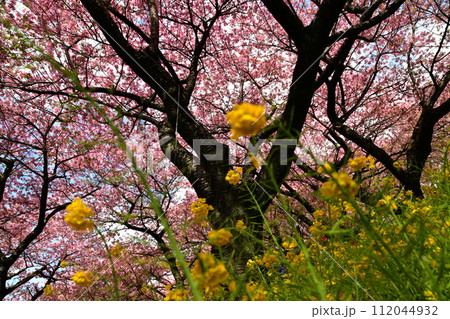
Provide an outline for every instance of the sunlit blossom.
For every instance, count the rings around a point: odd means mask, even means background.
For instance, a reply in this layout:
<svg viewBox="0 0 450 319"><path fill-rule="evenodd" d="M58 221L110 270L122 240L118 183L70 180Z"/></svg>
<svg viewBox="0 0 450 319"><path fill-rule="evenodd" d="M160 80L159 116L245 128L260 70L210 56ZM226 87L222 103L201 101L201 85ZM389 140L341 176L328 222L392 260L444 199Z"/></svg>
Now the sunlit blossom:
<svg viewBox="0 0 450 319"><path fill-rule="evenodd" d="M121 244L119 244L115 245L112 249L111 247L110 253L112 256L118 258L122 253L123 249Z"/></svg>
<svg viewBox="0 0 450 319"><path fill-rule="evenodd" d="M87 218L92 218L94 215L92 209L87 207L85 203L81 199L77 198L69 205L68 205L66 209L68 212L64 217L65 222L74 230L80 231L87 230L87 229L92 230L94 226L93 220Z"/></svg>
<svg viewBox="0 0 450 319"><path fill-rule="evenodd" d="M53 296L54 294L54 292L52 286L47 284L44 288L43 292L44 292L45 295L49 296Z"/></svg>
<svg viewBox="0 0 450 319"><path fill-rule="evenodd" d="M88 287L92 285L93 283L93 273L90 271L85 272L83 271L79 271L75 273L71 279L75 282L76 285L84 287Z"/></svg>
<svg viewBox="0 0 450 319"><path fill-rule="evenodd" d="M283 240L282 247L288 250L294 249L294 248L298 247L298 246L297 242L293 239L289 238L284 241Z"/></svg>
<svg viewBox="0 0 450 319"><path fill-rule="evenodd" d="M222 228L223 229L209 231L208 238L211 242L212 243L217 246L223 246L229 243L231 238L233 237L232 233Z"/></svg>
<svg viewBox="0 0 450 319"><path fill-rule="evenodd" d="M242 300L245 301L249 300L256 301L266 301L267 299L267 291L265 291L263 286L254 282L250 282L245 285L246 290L246 294L243 298Z"/></svg>
<svg viewBox="0 0 450 319"><path fill-rule="evenodd" d="M402 167L404 163L401 161L395 161L393 164L393 166L397 169L403 168Z"/></svg>
<svg viewBox="0 0 450 319"><path fill-rule="evenodd" d="M243 136L253 136L257 134L261 129L265 127L266 123L266 118L264 114L265 110L264 106L257 105L246 103L243 103L235 105L232 111L228 112L226 116L229 123L231 127L231 132L232 134L231 139L236 140Z"/></svg>
<svg viewBox="0 0 450 319"><path fill-rule="evenodd" d="M229 171L226 176L225 179L227 181L232 185L237 185L239 182L241 178L241 175L243 171L242 167L237 167L236 169L232 170Z"/></svg>
<svg viewBox="0 0 450 319"><path fill-rule="evenodd" d="M355 197L359 190L358 184L349 176L345 173L341 172L334 172L329 180L322 185L321 191L322 195L333 198L338 199L344 199L351 198Z"/></svg>
<svg viewBox="0 0 450 319"><path fill-rule="evenodd" d="M363 156L355 158L349 160L348 163L348 164L352 169L354 171L360 171L364 168L368 167L370 168L374 168L374 160L371 156L365 157L367 156Z"/></svg>
<svg viewBox="0 0 450 319"><path fill-rule="evenodd" d="M427 289L424 293L425 296L427 300L432 301L436 301L438 300L436 296L432 291L428 290Z"/></svg>
<svg viewBox="0 0 450 319"><path fill-rule="evenodd" d="M195 217L197 221L201 222L202 220L206 218L209 212L210 211L214 209L211 205L206 204L206 199L204 198L200 198L195 202L190 205L190 207L191 211Z"/></svg>
<svg viewBox="0 0 450 319"><path fill-rule="evenodd" d="M263 262L265 267L267 268L271 268L279 265L280 259L279 254L275 251L269 251L264 254L262 261Z"/></svg>
<svg viewBox="0 0 450 319"><path fill-rule="evenodd" d="M390 195L388 195L383 199L381 199L377 202L376 207L388 207L394 211L398 209L397 205Z"/></svg>
<svg viewBox="0 0 450 319"><path fill-rule="evenodd" d="M240 229L238 230L242 231L247 229L247 226L244 225L244 221L242 220L238 220L235 226L235 228Z"/></svg>
<svg viewBox="0 0 450 319"><path fill-rule="evenodd" d="M195 261L194 266L192 270L192 275L194 279L199 285L199 289L205 289L205 293L211 293L218 288L220 284L226 280L229 276L228 271L225 266L222 262L216 260L213 255L206 253L202 253L198 255L198 259Z"/></svg>
<svg viewBox="0 0 450 319"><path fill-rule="evenodd" d="M186 301L188 296L188 290L176 289L169 292L164 299L166 301Z"/></svg>
<svg viewBox="0 0 450 319"><path fill-rule="evenodd" d="M320 166L318 169L318 173L325 174L323 173L328 174L329 174L333 171L332 167L329 163L325 163L325 164Z"/></svg>

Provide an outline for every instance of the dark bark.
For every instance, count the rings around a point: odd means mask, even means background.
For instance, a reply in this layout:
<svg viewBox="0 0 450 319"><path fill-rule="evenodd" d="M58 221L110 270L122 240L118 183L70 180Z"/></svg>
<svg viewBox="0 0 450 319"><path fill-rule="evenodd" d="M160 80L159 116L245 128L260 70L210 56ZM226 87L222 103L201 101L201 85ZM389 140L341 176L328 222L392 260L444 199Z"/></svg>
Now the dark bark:
<svg viewBox="0 0 450 319"><path fill-rule="evenodd" d="M408 143L408 148L406 153L407 161L407 170L394 167L394 158L381 148L376 145L369 137L362 136L345 124L343 119L337 116L336 109L336 96L335 92L338 79L340 75L336 72L332 80L327 83L328 89L328 98L327 113L329 118L333 125L334 129L366 151L381 162L398 180L407 190L411 190L416 197L423 197L423 193L421 189L421 179L423 170L426 162L432 150L431 146L434 130L436 123L450 112L450 100L446 100L439 107L433 108L435 102L450 80L450 72L447 73L443 80L436 88L435 92L439 92L439 95L433 94L427 102L422 102L422 110Z"/></svg>
<svg viewBox="0 0 450 319"><path fill-rule="evenodd" d="M0 162L4 164L6 166L3 172L1 173L0 174L0 203L3 199L3 197L6 186L6 183L8 178L12 172L14 165L14 161L3 158L0 157Z"/></svg>

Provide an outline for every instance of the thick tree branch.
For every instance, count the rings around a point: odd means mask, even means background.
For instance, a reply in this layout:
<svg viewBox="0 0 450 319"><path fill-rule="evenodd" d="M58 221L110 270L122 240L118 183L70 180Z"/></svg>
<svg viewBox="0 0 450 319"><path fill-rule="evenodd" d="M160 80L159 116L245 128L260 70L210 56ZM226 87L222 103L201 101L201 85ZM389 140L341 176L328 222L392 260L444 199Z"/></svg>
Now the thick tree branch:
<svg viewBox="0 0 450 319"><path fill-rule="evenodd" d="M374 2L370 8L361 16L359 23L353 26L346 30L336 33L328 39L330 44L331 44L340 39L348 37L353 37L364 31L369 29L379 24L388 18L395 13L406 0L396 0L390 5L382 12L376 16L372 18L371 17L373 13L385 0L379 0Z"/></svg>
<svg viewBox="0 0 450 319"><path fill-rule="evenodd" d="M6 183L8 178L12 172L14 165L14 161L1 157L0 158L0 162L4 164L6 166L4 170L0 175L0 203L3 199L3 197L6 186Z"/></svg>
<svg viewBox="0 0 450 319"><path fill-rule="evenodd" d="M173 94L177 93L172 89L177 88L177 83L165 69L161 65L157 53L148 50L144 52L135 50L129 42L125 38L112 18L104 4L99 0L82 0L83 4L94 20L99 26L102 32L110 44L125 63L131 67L136 74L154 89L163 100L173 99Z"/></svg>
<svg viewBox="0 0 450 319"><path fill-rule="evenodd" d="M298 48L301 44L302 36L304 28L304 25L295 12L292 11L286 3L282 0L261 0L267 8L293 41Z"/></svg>

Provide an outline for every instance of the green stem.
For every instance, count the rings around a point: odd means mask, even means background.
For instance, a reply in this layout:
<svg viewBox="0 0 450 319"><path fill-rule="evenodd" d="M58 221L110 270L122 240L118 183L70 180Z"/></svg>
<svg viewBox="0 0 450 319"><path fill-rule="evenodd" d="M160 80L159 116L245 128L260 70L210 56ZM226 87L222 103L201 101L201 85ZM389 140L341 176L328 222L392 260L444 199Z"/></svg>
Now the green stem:
<svg viewBox="0 0 450 319"><path fill-rule="evenodd" d="M120 301L120 295L118 285L118 281L117 274L115 269L114 262L109 249L108 245L104 236L95 224L94 225L95 229L100 236L104 244L111 266L114 284L114 290L116 301Z"/></svg>

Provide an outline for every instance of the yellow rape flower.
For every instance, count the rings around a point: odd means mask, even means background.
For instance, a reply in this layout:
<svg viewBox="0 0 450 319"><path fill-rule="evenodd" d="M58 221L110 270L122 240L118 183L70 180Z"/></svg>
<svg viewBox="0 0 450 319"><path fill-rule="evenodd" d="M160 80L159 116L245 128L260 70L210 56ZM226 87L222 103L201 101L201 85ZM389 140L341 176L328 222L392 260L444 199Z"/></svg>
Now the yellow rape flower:
<svg viewBox="0 0 450 319"><path fill-rule="evenodd" d="M76 285L84 287L88 287L92 285L93 283L93 273L90 271L86 272L82 271L77 271L71 279L74 281Z"/></svg>
<svg viewBox="0 0 450 319"><path fill-rule="evenodd" d="M335 172L330 176L332 176L328 181L323 184L320 190L322 195L333 198L338 199L345 199L349 197L351 198L355 197L359 190L359 187L355 181L349 176L345 173L341 172Z"/></svg>
<svg viewBox="0 0 450 319"><path fill-rule="evenodd" d="M424 292L424 294L426 298L426 300L432 301L436 301L438 300L434 293L429 290L428 290Z"/></svg>
<svg viewBox="0 0 450 319"><path fill-rule="evenodd" d="M373 157L372 156L368 156L367 159L369 163L369 169L373 169L375 166L375 161Z"/></svg>
<svg viewBox="0 0 450 319"><path fill-rule="evenodd" d="M322 174L327 173L325 174L330 174L332 171L332 166L328 163L327 163L323 165L318 168L318 172Z"/></svg>
<svg viewBox="0 0 450 319"><path fill-rule="evenodd" d="M257 134L266 125L265 108L264 106L255 105L247 103L235 104L233 110L227 113L226 117L231 127L231 132L232 134L231 139L236 140L242 136L253 136Z"/></svg>
<svg viewBox="0 0 450 319"><path fill-rule="evenodd" d="M229 273L223 263L216 260L213 255L206 253L202 253L198 255L198 259L195 261L194 266L192 270L192 274L193 278L199 285L199 289L205 289L205 293L211 293L220 286L219 285L229 277Z"/></svg>
<svg viewBox="0 0 450 319"><path fill-rule="evenodd" d="M264 287L253 282L252 282L245 284L246 290L248 295L245 295L242 300L244 301L248 300L257 301L266 301L268 292L264 290Z"/></svg>
<svg viewBox="0 0 450 319"><path fill-rule="evenodd" d="M148 290L149 292L149 287L147 285L143 284L141 287L140 291L144 294L147 294Z"/></svg>
<svg viewBox="0 0 450 319"><path fill-rule="evenodd" d="M324 214L323 210L317 210L313 213L313 217L316 219L318 219L323 218Z"/></svg>
<svg viewBox="0 0 450 319"><path fill-rule="evenodd" d="M53 296L54 294L54 292L52 286L47 284L44 288L43 292L44 292L45 295L49 296Z"/></svg>
<svg viewBox="0 0 450 319"><path fill-rule="evenodd" d="M236 280L235 282L234 280L230 282L228 288L229 291L232 292L236 290L236 285L237 287Z"/></svg>
<svg viewBox="0 0 450 319"><path fill-rule="evenodd" d="M64 217L65 222L74 230L81 231L88 229L92 230L94 226L93 220L86 219L94 216L92 209L88 208L84 202L81 199L77 198L69 205L68 205L66 209L68 212Z"/></svg>
<svg viewBox="0 0 450 319"><path fill-rule="evenodd" d="M309 229L310 233L314 236L319 235L323 233L323 231L327 230L327 228L325 225L324 226L320 220L315 220L317 221L314 221L313 225L309 227Z"/></svg>
<svg viewBox="0 0 450 319"><path fill-rule="evenodd" d="M229 243L231 238L234 236L228 231L222 228L223 229L209 231L208 238L214 245L219 246L223 246Z"/></svg>
<svg viewBox="0 0 450 319"><path fill-rule="evenodd" d="M416 225L412 226L409 223L406 228L406 231L409 233L415 234L419 231L418 230Z"/></svg>
<svg viewBox="0 0 450 319"><path fill-rule="evenodd" d="M250 157L250 160L252 164L255 169L258 169L261 165L262 160L255 157L252 153L248 153Z"/></svg>
<svg viewBox="0 0 450 319"><path fill-rule="evenodd" d="M186 301L188 296L188 291L186 290L176 289L169 292L164 299L164 301Z"/></svg>
<svg viewBox="0 0 450 319"><path fill-rule="evenodd" d="M398 207L394 201L393 202L392 196L388 195L383 199L381 199L377 202L376 207L390 207L390 209L394 210L394 211L398 209Z"/></svg>
<svg viewBox="0 0 450 319"><path fill-rule="evenodd" d="M352 159L351 158L348 162L349 166L351 167L353 171L360 171L368 165L368 158L364 156L363 156Z"/></svg>
<svg viewBox="0 0 450 319"><path fill-rule="evenodd" d="M342 208L338 206L334 205L330 205L329 208L329 217L330 217L332 221L336 221L338 219L342 216Z"/></svg>
<svg viewBox="0 0 450 319"><path fill-rule="evenodd" d="M200 198L195 202L190 205L190 207L191 211L197 220L199 221L207 217L209 211L215 209L210 205L206 204L206 199L204 198Z"/></svg>
<svg viewBox="0 0 450 319"><path fill-rule="evenodd" d="M238 220L235 226L235 228L239 229L241 231L247 229L247 226L245 226L243 220Z"/></svg>
<svg viewBox="0 0 450 319"><path fill-rule="evenodd" d="M242 171L243 171L242 167L238 167L238 168L229 171L226 176L225 179L227 181L232 185L234 185L238 184L241 178Z"/></svg>
<svg viewBox="0 0 450 319"><path fill-rule="evenodd" d="M396 169L400 169L403 165L404 163L401 161L395 161L393 164L393 165Z"/></svg>
<svg viewBox="0 0 450 319"><path fill-rule="evenodd" d="M250 269L252 269L256 267L256 263L253 259L249 259L246 264L246 266Z"/></svg>
<svg viewBox="0 0 450 319"><path fill-rule="evenodd" d="M68 265L66 261L64 260L62 260L60 264L61 267L64 268L68 267Z"/></svg>
<svg viewBox="0 0 450 319"><path fill-rule="evenodd" d="M298 245L296 241L293 239L291 238L286 240L282 243L282 247L288 250L290 250L296 248Z"/></svg>
<svg viewBox="0 0 450 319"><path fill-rule="evenodd" d="M425 241L424 246L427 248L429 248L435 245L436 245L436 241L435 238L431 237L430 237Z"/></svg>
<svg viewBox="0 0 450 319"><path fill-rule="evenodd" d="M267 268L271 268L279 265L279 257L277 252L275 251L269 251L264 254L262 261L263 262L265 267Z"/></svg>
<svg viewBox="0 0 450 319"><path fill-rule="evenodd" d="M120 244L115 245L110 251L110 254L114 257L118 258L121 254L123 249L122 250L122 245Z"/></svg>

